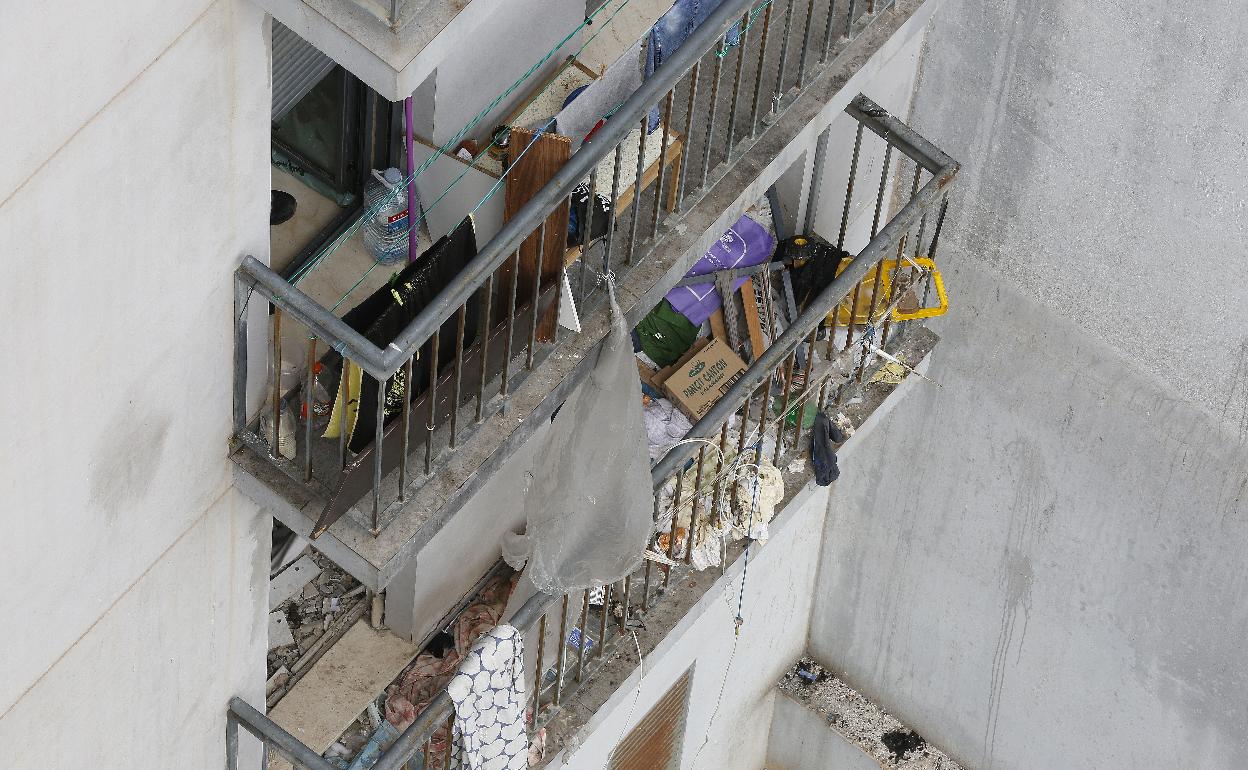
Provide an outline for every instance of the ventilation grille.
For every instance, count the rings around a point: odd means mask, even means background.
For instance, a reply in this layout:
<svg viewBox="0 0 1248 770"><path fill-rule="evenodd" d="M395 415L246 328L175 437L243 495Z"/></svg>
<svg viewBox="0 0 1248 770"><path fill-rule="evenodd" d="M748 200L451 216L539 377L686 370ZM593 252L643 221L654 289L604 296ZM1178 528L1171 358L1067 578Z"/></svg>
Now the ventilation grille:
<svg viewBox="0 0 1248 770"><path fill-rule="evenodd" d="M690 683L690 672L686 671L641 721L619 744L613 754L609 770L679 770L681 748L684 736Z"/></svg>
<svg viewBox="0 0 1248 770"><path fill-rule="evenodd" d="M272 104L272 121L279 120L322 79L334 68L335 62L274 18L272 25L272 69L273 81Z"/></svg>

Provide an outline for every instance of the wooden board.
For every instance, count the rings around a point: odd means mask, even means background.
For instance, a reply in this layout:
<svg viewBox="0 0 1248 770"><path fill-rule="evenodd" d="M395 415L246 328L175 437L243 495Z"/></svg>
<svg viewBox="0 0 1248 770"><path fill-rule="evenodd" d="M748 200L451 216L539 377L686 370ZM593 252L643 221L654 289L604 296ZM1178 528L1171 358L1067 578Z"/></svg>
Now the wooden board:
<svg viewBox="0 0 1248 770"><path fill-rule="evenodd" d="M767 347L762 331L756 296L751 278L746 278L740 289L742 297L743 313L749 336L752 357L756 361Z"/></svg>
<svg viewBox="0 0 1248 770"><path fill-rule="evenodd" d="M514 128L511 133L508 149L509 166L506 176L504 208L504 222L511 220L532 197L538 193L571 156L571 139L551 134L538 134L527 129ZM504 261L497 307L500 319L507 312L513 280L517 281L518 303L531 302L539 272L539 229L521 244L518 277L512 277L513 265L512 260ZM569 207L566 201L550 213L546 221L544 246L541 250L540 281L543 290L552 285L558 287L566 249ZM557 301L554 307L543 314L538 321L538 342L554 342L557 330Z"/></svg>
<svg viewBox="0 0 1248 770"><path fill-rule="evenodd" d="M722 307L717 309L709 318L712 336L730 345L723 309Z"/></svg>

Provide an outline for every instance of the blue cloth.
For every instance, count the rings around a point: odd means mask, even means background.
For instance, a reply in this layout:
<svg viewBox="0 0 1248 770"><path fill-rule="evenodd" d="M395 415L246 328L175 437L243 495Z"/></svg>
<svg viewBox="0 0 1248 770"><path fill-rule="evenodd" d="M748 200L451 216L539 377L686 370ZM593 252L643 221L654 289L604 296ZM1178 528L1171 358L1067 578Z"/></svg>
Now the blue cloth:
<svg viewBox="0 0 1248 770"><path fill-rule="evenodd" d="M644 73L647 80L661 67L664 60L671 57L697 28L722 4L723 0L676 0L671 7L656 23L649 33ZM727 33L727 41L729 46L738 45L742 26L738 21ZM658 127L660 118L657 104L652 110L649 117L648 131L652 132Z"/></svg>

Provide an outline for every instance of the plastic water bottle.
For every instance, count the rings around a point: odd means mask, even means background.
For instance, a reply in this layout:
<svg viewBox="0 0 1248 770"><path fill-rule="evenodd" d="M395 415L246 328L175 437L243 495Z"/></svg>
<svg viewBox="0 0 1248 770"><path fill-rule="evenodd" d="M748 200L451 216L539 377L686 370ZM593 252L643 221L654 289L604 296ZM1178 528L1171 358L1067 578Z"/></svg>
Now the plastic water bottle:
<svg viewBox="0 0 1248 770"><path fill-rule="evenodd" d="M409 215L406 191L402 186L403 177L397 168L389 168L384 173L374 170L365 190L366 208L370 211L382 201L386 201L375 214L364 222L364 243L379 264L396 264L405 260L408 254L408 231Z"/></svg>

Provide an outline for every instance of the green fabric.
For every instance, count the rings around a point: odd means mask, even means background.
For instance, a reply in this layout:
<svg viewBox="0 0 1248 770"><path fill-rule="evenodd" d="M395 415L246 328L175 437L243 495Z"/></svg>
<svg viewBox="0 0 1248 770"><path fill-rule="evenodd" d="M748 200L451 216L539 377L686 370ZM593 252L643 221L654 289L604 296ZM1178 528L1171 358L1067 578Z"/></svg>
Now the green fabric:
<svg viewBox="0 0 1248 770"><path fill-rule="evenodd" d="M675 310L665 298L637 325L636 330L642 350L660 367L665 367L674 363L691 348L697 337L698 329L689 319Z"/></svg>

